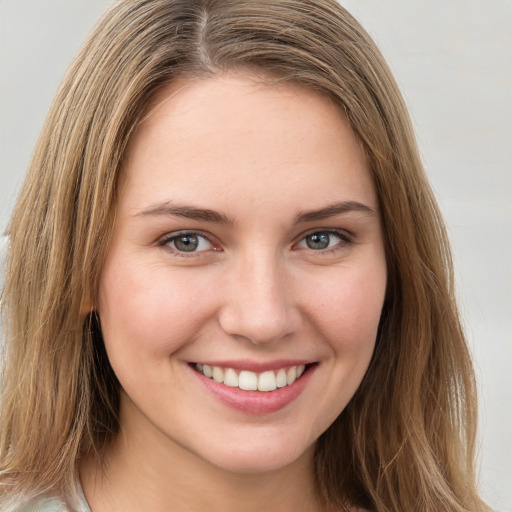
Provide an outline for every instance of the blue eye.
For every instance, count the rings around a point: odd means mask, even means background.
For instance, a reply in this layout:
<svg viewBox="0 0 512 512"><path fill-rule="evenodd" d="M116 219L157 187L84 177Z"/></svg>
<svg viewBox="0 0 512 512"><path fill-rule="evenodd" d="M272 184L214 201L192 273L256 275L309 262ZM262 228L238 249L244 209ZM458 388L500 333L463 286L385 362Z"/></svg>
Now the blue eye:
<svg viewBox="0 0 512 512"><path fill-rule="evenodd" d="M213 247L210 241L201 234L194 232L182 232L168 237L160 242L160 245L168 247L178 252L187 253L200 252L209 250Z"/></svg>
<svg viewBox="0 0 512 512"><path fill-rule="evenodd" d="M307 234L296 247L311 249L315 251L320 251L334 248L350 241L347 236L335 231L318 231Z"/></svg>

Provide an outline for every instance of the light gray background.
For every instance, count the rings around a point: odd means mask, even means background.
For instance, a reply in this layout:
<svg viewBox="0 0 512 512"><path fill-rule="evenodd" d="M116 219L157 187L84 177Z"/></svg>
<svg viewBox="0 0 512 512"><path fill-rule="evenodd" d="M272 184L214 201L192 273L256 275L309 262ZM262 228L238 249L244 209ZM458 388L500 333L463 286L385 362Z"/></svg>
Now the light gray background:
<svg viewBox="0 0 512 512"><path fill-rule="evenodd" d="M341 0L372 34L388 60L404 93L414 121L424 161L447 221L454 248L459 294L467 332L474 354L481 391L481 480L484 495L496 509L512 511L512 114L512 0ZM34 144L52 98L67 66L95 21L109 4L110 0L0 0L0 232L4 230Z"/></svg>

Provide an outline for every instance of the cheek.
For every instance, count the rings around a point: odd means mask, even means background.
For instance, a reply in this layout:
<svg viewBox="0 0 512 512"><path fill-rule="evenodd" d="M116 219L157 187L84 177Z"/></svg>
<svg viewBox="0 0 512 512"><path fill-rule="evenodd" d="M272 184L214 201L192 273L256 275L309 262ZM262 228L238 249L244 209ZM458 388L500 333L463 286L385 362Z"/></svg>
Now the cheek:
<svg viewBox="0 0 512 512"><path fill-rule="evenodd" d="M320 286L315 286L314 292L309 296L311 320L323 334L324 339L328 339L332 350L343 353L347 357L352 354L356 357L364 355L369 358L374 347L386 289L386 269L382 264L371 267L365 267L343 271L334 271L328 279L323 280L324 284Z"/></svg>
<svg viewBox="0 0 512 512"><path fill-rule="evenodd" d="M313 328L313 338L318 340L317 345L325 356L323 391L321 398L316 397L309 407L325 411L314 420L314 432L319 433L324 432L345 408L359 387L368 368L374 349L386 288L386 267L377 259L374 265L365 265L333 269L320 280L321 286L315 286L308 297L309 311L309 323Z"/></svg>
<svg viewBox="0 0 512 512"><path fill-rule="evenodd" d="M116 265L106 265L101 279L99 311L103 335L107 349L112 359L122 356L131 359L169 355L180 348L193 338L195 329L206 321L213 309L209 293L197 293L197 289L192 286L186 274L153 265L123 263Z"/></svg>

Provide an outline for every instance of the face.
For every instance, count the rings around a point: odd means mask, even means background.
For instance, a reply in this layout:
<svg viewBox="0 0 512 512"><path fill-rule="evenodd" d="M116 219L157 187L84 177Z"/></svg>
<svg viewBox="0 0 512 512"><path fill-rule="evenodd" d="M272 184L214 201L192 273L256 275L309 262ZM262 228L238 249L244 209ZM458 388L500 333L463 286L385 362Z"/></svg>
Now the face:
<svg viewBox="0 0 512 512"><path fill-rule="evenodd" d="M121 397L121 425L128 433L135 424L138 436L165 449L178 446L200 462L235 472L263 472L278 469L311 455L316 440L343 410L362 381L373 351L386 287L386 268L377 199L364 156L343 114L326 98L294 85L259 85L248 75L221 75L213 78L172 84L155 99L150 112L131 139L119 187L117 217L100 284L99 313L108 356L123 389Z"/></svg>

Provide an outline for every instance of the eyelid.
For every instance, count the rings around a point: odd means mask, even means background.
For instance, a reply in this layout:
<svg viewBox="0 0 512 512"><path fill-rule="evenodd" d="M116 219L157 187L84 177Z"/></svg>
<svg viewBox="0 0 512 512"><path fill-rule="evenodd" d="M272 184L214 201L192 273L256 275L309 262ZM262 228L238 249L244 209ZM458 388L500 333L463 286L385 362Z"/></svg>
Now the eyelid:
<svg viewBox="0 0 512 512"><path fill-rule="evenodd" d="M221 251L218 242L215 242L214 237L210 234L200 230L186 229L167 233L157 240L156 245L165 248L170 252L181 257L196 257L204 253L211 251ZM311 249L306 247L297 249L304 249L319 255L326 254L339 251L344 249L346 245L354 243L353 235L346 230L335 228L315 228L307 231L298 236L295 243L293 244L293 248L297 248L300 243L304 241L307 236L317 233L325 233L334 235L340 238L340 242L333 247L317 250ZM185 252L187 251L180 251L167 245L175 239L184 235L194 235L204 238L212 247L206 250Z"/></svg>
<svg viewBox="0 0 512 512"><path fill-rule="evenodd" d="M204 253L212 250L216 251L220 250L217 243L213 240L211 235L200 230L188 230L180 230L167 233L157 240L156 244L159 246L164 248L176 255L184 257L191 257L198 256ZM210 249L197 251L192 251L188 252L184 251L180 251L172 247L167 245L174 240L184 235L197 236L207 240L211 247Z"/></svg>
<svg viewBox="0 0 512 512"><path fill-rule="evenodd" d="M319 250L316 250L305 247L299 247L299 249L304 249L320 255L341 250L348 244L354 243L353 236L352 234L345 230L334 228L316 228L307 231L303 233L298 237L294 247L296 247L308 237L308 236L319 233L325 233L329 234L334 235L340 238L341 242L333 247L331 247Z"/></svg>

